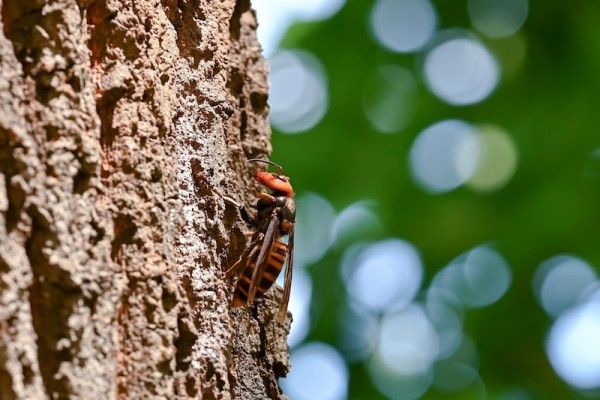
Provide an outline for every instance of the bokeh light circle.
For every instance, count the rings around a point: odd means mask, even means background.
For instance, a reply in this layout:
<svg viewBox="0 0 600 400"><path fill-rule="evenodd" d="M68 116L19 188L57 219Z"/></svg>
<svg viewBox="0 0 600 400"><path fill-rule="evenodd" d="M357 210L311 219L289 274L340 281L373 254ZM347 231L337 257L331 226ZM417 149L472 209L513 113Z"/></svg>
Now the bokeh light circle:
<svg viewBox="0 0 600 400"><path fill-rule="evenodd" d="M462 328L463 318L463 312L458 298L450 291L438 287L434 287L427 290L425 308L430 319L437 332L439 345L439 351L438 358L446 358L453 354L463 341L463 332Z"/></svg>
<svg viewBox="0 0 600 400"><path fill-rule="evenodd" d="M410 168L415 181L426 190L435 193L448 191L464 184L476 191L484 192L496 190L502 187L512 178L517 167L517 149L510 136L501 128L491 125L484 125L476 127L463 121L455 120L447 120L436 123L425 129L414 141L409 157Z"/></svg>
<svg viewBox="0 0 600 400"><path fill-rule="evenodd" d="M397 239L387 239L368 246L362 250L351 267L351 271L347 275L345 279L349 296L354 301L372 311L379 312L401 309L412 301L416 295L421 285L423 272L419 254L411 244Z"/></svg>
<svg viewBox="0 0 600 400"><path fill-rule="evenodd" d="M547 353L552 366L561 378L571 385L581 389L600 389L600 295L593 300L580 305L563 314L555 323L551 329L546 347Z"/></svg>
<svg viewBox="0 0 600 400"><path fill-rule="evenodd" d="M378 68L375 72L366 82L363 97L363 107L368 120L375 129L383 133L397 132L405 128L414 117L418 102L417 97L417 83L411 72L404 68L393 65L386 65Z"/></svg>
<svg viewBox="0 0 600 400"><path fill-rule="evenodd" d="M328 103L327 85L324 70L319 61L310 53L303 51L284 51L273 56L269 61L271 69L270 80L271 86L269 94L270 114L270 120L275 127L285 133L296 133L308 130L313 127L322 119L326 112Z"/></svg>
<svg viewBox="0 0 600 400"><path fill-rule="evenodd" d="M588 288L592 287L597 281L597 277L596 273L592 267L580 258L569 255L558 255L543 262L538 268L534 277L533 285L537 300L546 312L552 317L556 317L568 309L576 305L582 298Z"/></svg>
<svg viewBox="0 0 600 400"><path fill-rule="evenodd" d="M504 295L510 286L512 276L509 266L498 252L487 246L479 246L454 260L435 275L431 286L451 291L461 300L462 304L468 307L480 307L487 306L496 302Z"/></svg>
<svg viewBox="0 0 600 400"><path fill-rule="evenodd" d="M345 358L350 362L362 360L369 356L374 350L378 340L379 324L378 316L367 310L354 307L349 307L341 313L341 320L339 341L340 347L344 353Z"/></svg>
<svg viewBox="0 0 600 400"><path fill-rule="evenodd" d="M469 15L474 26L477 30L492 38L500 38L509 36L515 34L521 27L526 20L529 8L528 0L469 0L468 5L468 9Z"/></svg>
<svg viewBox="0 0 600 400"><path fill-rule="evenodd" d="M434 382L435 387L443 392L449 393L456 392L463 390L475 381L479 375L476 369L469 365L464 363L449 360L436 363L434 370Z"/></svg>
<svg viewBox="0 0 600 400"><path fill-rule="evenodd" d="M490 53L480 42L468 37L456 38L441 43L433 48L426 56L424 66L425 77L432 92L447 103L454 105L466 105L480 102L489 96L495 88L499 80L500 72L497 63Z"/></svg>
<svg viewBox="0 0 600 400"><path fill-rule="evenodd" d="M362 200L351 204L340 212L336 218L332 230L332 240L336 245L341 246L354 242L359 239L363 240L371 236L376 236L382 232L382 225L376 213L372 209L375 202L367 200Z"/></svg>
<svg viewBox="0 0 600 400"><path fill-rule="evenodd" d="M484 192L496 190L504 186L510 179L516 170L517 164L517 152L516 147L510 136L503 130L497 126L489 125L483 125L478 127L477 134L472 136L466 141L462 143L462 147L458 151L458 158L462 160L477 159L477 164L475 170L468 179L466 185L476 190ZM467 167L467 173L471 172L469 164Z"/></svg>
<svg viewBox="0 0 600 400"><path fill-rule="evenodd" d="M486 246L481 246L474 249L469 252L462 267L465 285L464 290L461 294L461 298L465 304L470 307L483 307L494 303L500 299L507 291L511 282L511 271L503 257L496 251Z"/></svg>
<svg viewBox="0 0 600 400"><path fill-rule="evenodd" d="M438 356L439 348L438 336L430 320L422 306L413 304L396 313L385 315L381 320L377 353L379 358L390 368L398 374L404 376L413 376L427 373Z"/></svg>
<svg viewBox="0 0 600 400"><path fill-rule="evenodd" d="M373 7L370 20L372 30L375 36L380 43L387 48L395 52L413 52L419 50L426 44L433 34L435 30L437 20L435 11L429 0L378 0Z"/></svg>
<svg viewBox="0 0 600 400"><path fill-rule="evenodd" d="M305 339L309 331L310 325L310 307L312 296L312 281L310 275L303 270L296 269L293 276L292 287L288 309L293 314L293 320L288 337L288 343L290 347L294 347ZM282 272L278 279L278 285L283 286L284 274Z"/></svg>
<svg viewBox="0 0 600 400"><path fill-rule="evenodd" d="M329 18L338 12L345 5L345 0L289 0L285 1L277 0L252 0L252 7L256 10L257 18L259 22L257 30L258 40L262 46L265 55L270 56L278 49L281 40L291 25L298 21L314 21L323 20Z"/></svg>
<svg viewBox="0 0 600 400"><path fill-rule="evenodd" d="M318 194L309 192L297 197L296 200L297 212L295 230L295 242L294 263L298 266L304 266L309 265L319 260L329 248L332 242L332 236L331 231L336 217L336 213L333 207L328 200Z"/></svg>
<svg viewBox="0 0 600 400"><path fill-rule="evenodd" d="M291 399L300 400L343 400L347 398L349 374L346 363L340 354L332 347L326 344L318 342L313 342L301 346L290 355L290 362L294 366L287 378L281 381L284 390Z"/></svg>
<svg viewBox="0 0 600 400"><path fill-rule="evenodd" d="M369 364L369 375L375 387L389 399L398 400L411 400L420 399L431 385L433 372L430 370L422 374L410 375L400 375L388 366L378 356L374 356Z"/></svg>
<svg viewBox="0 0 600 400"><path fill-rule="evenodd" d="M427 128L418 135L411 148L409 156L409 165L414 181L424 189L433 193L446 192L459 186L472 176L477 166L479 154L467 154L464 150L465 144L474 140L473 136L476 134L475 128L468 123L458 120L446 120L434 124ZM465 159L465 155L473 157Z"/></svg>
<svg viewBox="0 0 600 400"><path fill-rule="evenodd" d="M323 20L331 17L337 13L342 8L347 0L290 0L283 2L279 0L270 0L274 3L285 4L287 3L293 13L299 20L306 21L312 21Z"/></svg>
<svg viewBox="0 0 600 400"><path fill-rule="evenodd" d="M596 181L600 180L600 148L594 148L590 153L583 168L582 177L587 180L596 180Z"/></svg>

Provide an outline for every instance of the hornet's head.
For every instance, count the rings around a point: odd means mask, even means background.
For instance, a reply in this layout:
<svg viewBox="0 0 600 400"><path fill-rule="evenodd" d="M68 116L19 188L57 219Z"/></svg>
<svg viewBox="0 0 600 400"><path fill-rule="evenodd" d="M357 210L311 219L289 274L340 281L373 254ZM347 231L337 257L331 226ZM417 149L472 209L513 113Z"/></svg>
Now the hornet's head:
<svg viewBox="0 0 600 400"><path fill-rule="evenodd" d="M251 159L248 161L255 162L261 162L269 164L277 167L280 169L280 173L274 173L266 171L258 171L255 176L255 179L261 184L276 192L282 193L285 197L293 197L293 189L291 185L289 177L283 175L283 168L277 164L269 161L257 159Z"/></svg>

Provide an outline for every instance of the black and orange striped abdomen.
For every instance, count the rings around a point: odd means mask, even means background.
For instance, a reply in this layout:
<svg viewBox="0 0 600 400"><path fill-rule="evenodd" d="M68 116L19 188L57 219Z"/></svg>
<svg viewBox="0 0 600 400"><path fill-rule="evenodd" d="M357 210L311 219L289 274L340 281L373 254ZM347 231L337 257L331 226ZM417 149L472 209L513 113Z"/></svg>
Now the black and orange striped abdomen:
<svg viewBox="0 0 600 400"><path fill-rule="evenodd" d="M274 283L282 269L286 259L288 246L284 243L280 241L275 241L266 266L265 272L262 277L259 277L259 283L256 290L255 300L262 297ZM257 251L255 255L248 263L240 275L235 288L232 306L237 307L248 304L248 294L251 283L253 273L256 266L256 258L259 256ZM263 242L259 242L257 246L261 246Z"/></svg>

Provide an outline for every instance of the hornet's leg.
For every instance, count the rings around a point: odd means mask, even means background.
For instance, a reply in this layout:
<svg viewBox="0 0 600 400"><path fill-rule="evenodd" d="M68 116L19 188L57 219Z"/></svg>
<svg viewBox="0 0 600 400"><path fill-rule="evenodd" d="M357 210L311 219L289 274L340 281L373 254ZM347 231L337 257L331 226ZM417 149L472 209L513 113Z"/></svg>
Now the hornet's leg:
<svg viewBox="0 0 600 400"><path fill-rule="evenodd" d="M242 271L238 271L243 260L250 258L252 258L258 249L257 243L263 240L264 236L262 233L258 233L249 245L231 267L229 267L225 273L225 277L237 276Z"/></svg>

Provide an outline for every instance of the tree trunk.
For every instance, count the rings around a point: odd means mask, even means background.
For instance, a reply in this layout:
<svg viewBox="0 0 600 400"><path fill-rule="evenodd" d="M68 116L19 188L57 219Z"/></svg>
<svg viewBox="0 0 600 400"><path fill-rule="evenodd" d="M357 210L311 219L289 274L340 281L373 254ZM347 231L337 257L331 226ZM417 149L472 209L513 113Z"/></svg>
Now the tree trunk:
<svg viewBox="0 0 600 400"><path fill-rule="evenodd" d="M149 398L258 399L283 397L276 381L289 370L286 339L289 321L283 327L275 321L279 291L253 306L230 310L232 285L221 276L246 245L246 229L237 209L223 199L221 193L252 206L258 189L248 169L247 158L264 156L270 151L267 115L267 67L255 37L256 19L246 0L198 1L105 0L87 1L1 0L0 59L0 399L76 399Z"/></svg>

